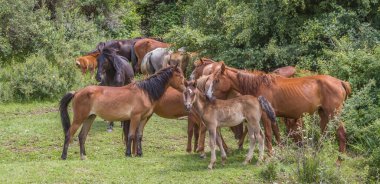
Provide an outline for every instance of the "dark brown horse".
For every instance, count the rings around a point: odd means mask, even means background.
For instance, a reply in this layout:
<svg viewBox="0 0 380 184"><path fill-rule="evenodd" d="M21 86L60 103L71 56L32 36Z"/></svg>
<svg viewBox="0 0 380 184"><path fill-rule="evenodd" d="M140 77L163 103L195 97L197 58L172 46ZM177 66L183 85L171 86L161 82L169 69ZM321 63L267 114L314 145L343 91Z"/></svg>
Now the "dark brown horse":
<svg viewBox="0 0 380 184"><path fill-rule="evenodd" d="M79 127L83 124L79 137L81 159L85 159L86 152L84 144L89 130L96 116L98 116L106 120L113 121L121 121L130 120L130 126L123 126L125 136L126 146L126 156L131 156L131 144L136 138L137 148L137 156L142 156L141 140L143 135L144 128L147 122L152 115L155 106L166 90L170 86L180 91L184 91L184 78L181 69L176 66L173 66L163 69L159 72L142 81L134 83L121 87L93 86L89 86L75 92L68 93L60 100L60 111L62 124L65 136L63 150L61 158L66 160L68 147L74 135ZM71 126L68 111L68 104L72 101L72 106L74 117Z"/></svg>
<svg viewBox="0 0 380 184"><path fill-rule="evenodd" d="M275 109L277 117L284 117L296 119L301 117L305 113L311 114L317 111L321 119L320 124L321 131L325 132L328 121L334 116L339 114L343 106L343 102L351 92L351 88L349 83L327 75L320 75L296 78L287 78L277 75L249 73L231 69L226 67L224 63L220 61L218 70L214 71L206 85L209 91L208 95L211 99L215 92L220 93L222 89L235 90L243 94L248 94L256 96L265 96ZM339 152L345 152L346 144L346 134L343 123L341 122L337 131L339 142Z"/></svg>
<svg viewBox="0 0 380 184"><path fill-rule="evenodd" d="M135 54L137 58L137 62L135 65L132 59L132 61L135 72L140 72L140 67L142 60L147 53L157 48L166 48L170 47L170 44L158 41L153 39L148 38L142 39L136 41L134 45L134 54Z"/></svg>

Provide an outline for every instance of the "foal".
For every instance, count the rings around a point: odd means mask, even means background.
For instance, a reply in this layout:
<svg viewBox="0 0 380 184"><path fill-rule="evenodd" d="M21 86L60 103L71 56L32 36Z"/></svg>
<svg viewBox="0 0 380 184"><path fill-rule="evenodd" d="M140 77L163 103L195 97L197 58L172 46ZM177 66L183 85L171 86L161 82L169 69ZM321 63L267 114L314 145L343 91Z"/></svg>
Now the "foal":
<svg viewBox="0 0 380 184"><path fill-rule="evenodd" d="M273 124L275 124L275 117L274 110L265 98L260 96L259 98L247 95L241 96L226 100L220 100L216 99L210 102L206 98L205 94L201 93L196 86L196 82L186 82L185 84L186 88L184 92L184 100L186 109L189 110L193 107L194 111L200 116L207 127L209 131L211 154L211 161L207 168L211 169L214 167L216 160L215 146L216 140L221 151L222 160L222 164L224 164L226 157L226 153L223 147L221 138L217 132L217 128L222 127L228 127L235 126L241 123L245 120L249 123L247 124L250 141L250 146L249 151L243 164L247 164L252 160L255 143L255 139L257 138L259 145L259 162L263 160L264 148L264 141L259 121L261 120L262 109L270 118Z"/></svg>

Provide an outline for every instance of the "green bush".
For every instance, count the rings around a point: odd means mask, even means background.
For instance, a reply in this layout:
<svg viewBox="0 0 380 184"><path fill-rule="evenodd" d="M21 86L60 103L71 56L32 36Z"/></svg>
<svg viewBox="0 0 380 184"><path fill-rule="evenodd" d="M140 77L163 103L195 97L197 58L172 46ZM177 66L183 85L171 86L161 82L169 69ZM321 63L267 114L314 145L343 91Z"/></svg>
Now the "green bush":
<svg viewBox="0 0 380 184"><path fill-rule="evenodd" d="M277 163L273 162L271 162L264 167L260 174L263 178L265 182L266 181L272 182L276 180L277 178L278 172Z"/></svg>
<svg viewBox="0 0 380 184"><path fill-rule="evenodd" d="M12 99L17 101L30 100L34 100L53 99L65 93L71 89L74 84L78 83L79 73L74 67L75 65L71 63L60 61L58 65L54 65L50 62L41 54L37 54L31 56L26 59L25 63L16 63L10 67L7 68L2 71L2 76L3 80L2 85L4 88L2 94L7 99ZM10 97L9 93L13 93L12 97Z"/></svg>
<svg viewBox="0 0 380 184"><path fill-rule="evenodd" d="M369 160L368 161L369 168L368 172L367 181L369 183L379 183L380 181L380 148L376 148L376 150L374 150Z"/></svg>

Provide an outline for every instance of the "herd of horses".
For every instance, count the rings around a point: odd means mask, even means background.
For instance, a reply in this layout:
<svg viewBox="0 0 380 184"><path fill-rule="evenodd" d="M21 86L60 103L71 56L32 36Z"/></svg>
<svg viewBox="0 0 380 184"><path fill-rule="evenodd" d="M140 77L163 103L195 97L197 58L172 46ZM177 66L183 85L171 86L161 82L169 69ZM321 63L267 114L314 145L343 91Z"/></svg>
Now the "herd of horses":
<svg viewBox="0 0 380 184"><path fill-rule="evenodd" d="M204 145L207 129L210 137L211 160L208 167L212 170L216 161L216 145L221 150L222 164L225 162L228 150L220 131L220 127L230 127L241 149L247 134L250 142L248 152L244 164L249 163L253 156L256 140L259 145L259 163L264 157L264 144L269 155L273 155L272 140L272 133L274 133L277 144L281 144L281 138L275 117L280 117L285 124L289 135L298 143L303 139L300 133L303 123L301 119L305 113L312 114L316 112L320 115L320 130L325 133L328 121L340 114L344 102L351 93L351 88L349 83L327 75L316 75L304 77L292 78L296 70L291 66L280 68L269 74L259 71L249 71L236 69L225 65L223 61L217 62L207 58L198 58L197 54L188 52L183 48L173 51L171 45L156 38L136 38L127 40L115 40L99 43L94 50L76 59L76 63L84 75L89 70L93 76L96 68L96 80L101 83L97 86L89 86L74 92L70 92L63 96L60 102L60 110L61 120L65 137L61 158L66 159L69 145L78 129L82 127L79 134L80 154L81 159L86 159L85 143L87 135L96 116L108 121L121 121L126 148L125 156L142 156L142 141L144 127L154 113L164 118L175 119L187 117L188 125L188 133L187 152L198 151L203 158L205 156ZM340 152L345 152L346 144L346 134L343 122L340 122L337 131ZM149 77L140 81L135 81L133 76L137 73L143 73ZM190 62L193 68L190 77L186 79L184 74L188 67ZM73 120L71 124L67 107L72 102ZM264 134L261 129L260 120L264 128ZM194 147L191 146L194 135ZM336 163L341 163L339 157Z"/></svg>

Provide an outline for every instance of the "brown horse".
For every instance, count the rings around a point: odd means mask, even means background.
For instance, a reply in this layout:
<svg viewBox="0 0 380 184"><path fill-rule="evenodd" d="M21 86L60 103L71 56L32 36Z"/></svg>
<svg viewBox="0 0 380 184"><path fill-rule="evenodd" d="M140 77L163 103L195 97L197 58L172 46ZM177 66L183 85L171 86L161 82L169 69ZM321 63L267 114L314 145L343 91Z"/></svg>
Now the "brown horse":
<svg viewBox="0 0 380 184"><path fill-rule="evenodd" d="M165 57L163 61L163 66L165 67L169 65L174 65L178 64L181 68L185 75L186 74L187 68L187 67L190 61L191 55L185 51L178 51L173 53L172 53L166 56Z"/></svg>
<svg viewBox="0 0 380 184"><path fill-rule="evenodd" d="M328 121L335 115L338 115L341 111L344 101L351 92L351 88L349 83L327 75L320 75L296 78L286 78L277 75L249 73L231 69L226 67L224 63L220 62L220 68L212 74L207 84L207 88L211 91L207 95L211 98L215 92L221 92L221 89L235 90L243 94L248 94L256 96L265 96L275 109L277 116L296 119L301 117L305 113L311 114L317 111L321 119L320 124L321 131L325 132ZM345 152L346 144L346 133L344 127L343 122L340 122L337 132L339 143L339 152Z"/></svg>
<svg viewBox="0 0 380 184"><path fill-rule="evenodd" d="M273 123L275 123L275 117L274 110L265 98L260 96L259 98L254 97L249 95L245 95L225 100L215 100L209 101L203 91L201 91L196 84L191 82L189 83L185 82L186 88L184 92L185 105L188 110L193 109L200 116L207 127L209 133L211 153L211 160L208 168L212 169L216 161L215 145L216 140L221 151L223 166L226 159L226 153L223 148L221 139L217 130L221 127L232 127L240 124L247 119L247 123L250 141L250 147L247 155L244 164L248 164L252 160L255 143L255 139L257 139L259 144L259 162L263 160L264 146L264 141L259 122L261 118L262 110L268 115Z"/></svg>
<svg viewBox="0 0 380 184"><path fill-rule="evenodd" d="M126 86L120 87L94 86L89 86L75 92L68 93L60 100L60 111L62 124L65 136L63 150L61 158L66 160L68 147L74 135L79 127L83 124L79 137L81 159L85 159L86 154L84 144L89 130L96 116L98 116L109 121L121 121L130 120L130 126L123 126L125 136L126 146L126 156L131 156L131 144L135 139L136 130L137 132L136 140L137 144L137 156L142 156L142 151L141 142L144 127L151 116L155 106L166 90L170 86L180 91L184 91L184 78L181 69L176 66L172 66L163 69L159 72L142 81L132 83ZM70 120L68 112L68 104L72 101L73 107L72 107L74 116L72 125L70 125Z"/></svg>
<svg viewBox="0 0 380 184"><path fill-rule="evenodd" d="M213 71L220 69L221 66L216 62L210 59L206 58L201 58L194 63L195 68L192 73L190 77L191 80L197 79L201 76L208 75L212 74ZM276 140L279 145L281 141L280 137L279 128L277 124L270 124L267 116L264 114L262 117L267 142L272 142L272 130L275 135ZM235 97L242 95L234 90L225 89L220 92L215 92L214 95L217 99L227 99ZM241 124L236 127L232 127L233 132L239 132L239 134L235 134L239 140L238 145L240 149L242 149L245 137L249 131L246 128L243 133L243 125ZM200 147L204 144L201 143L204 142L205 134L206 129L201 126L200 139L199 143ZM271 143L267 143L269 154L272 154L272 147ZM238 69L231 68L230 69L236 70ZM253 71L256 72L258 71Z"/></svg>
<svg viewBox="0 0 380 184"><path fill-rule="evenodd" d="M82 75L86 75L84 74L88 71L92 72L91 73L91 75L92 77L94 73L96 68L97 68L97 58L99 54L99 52L95 52L97 53L92 53L84 56L78 57L76 60L76 65L81 69L82 73Z"/></svg>
<svg viewBox="0 0 380 184"><path fill-rule="evenodd" d="M286 67L277 68L277 69L273 71L273 73L286 77L292 77L294 76L296 72L296 68L292 66L284 66Z"/></svg>
<svg viewBox="0 0 380 184"><path fill-rule="evenodd" d="M134 53L136 54L137 60L137 64L134 66L135 72L140 72L140 67L142 60L146 53L147 53L157 48L166 48L170 47L170 44L158 41L153 39L145 38L146 39L141 39L135 42L134 47Z"/></svg>

